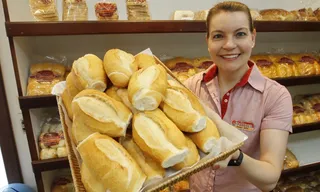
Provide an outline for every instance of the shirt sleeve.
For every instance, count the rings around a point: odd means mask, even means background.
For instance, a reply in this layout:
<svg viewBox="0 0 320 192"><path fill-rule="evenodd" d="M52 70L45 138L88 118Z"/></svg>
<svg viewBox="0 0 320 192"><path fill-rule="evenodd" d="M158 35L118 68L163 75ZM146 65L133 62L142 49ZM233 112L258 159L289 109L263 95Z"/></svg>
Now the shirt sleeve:
<svg viewBox="0 0 320 192"><path fill-rule="evenodd" d="M273 91L270 91L270 94L266 100L267 101L266 103L267 107L266 108L266 112L261 124L261 130L266 129L277 129L287 131L291 133L292 133L292 125L293 107L292 100L291 96L289 92L285 87L281 86L280 89L273 89Z"/></svg>

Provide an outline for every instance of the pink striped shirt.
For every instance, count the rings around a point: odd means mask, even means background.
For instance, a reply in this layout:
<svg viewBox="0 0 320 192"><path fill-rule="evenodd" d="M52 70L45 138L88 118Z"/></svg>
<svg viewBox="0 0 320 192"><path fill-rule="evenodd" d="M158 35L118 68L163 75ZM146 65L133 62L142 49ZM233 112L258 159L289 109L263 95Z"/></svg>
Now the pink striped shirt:
<svg viewBox="0 0 320 192"><path fill-rule="evenodd" d="M248 138L241 150L246 154L252 158L259 159L260 153L260 131L264 129L278 129L292 132L292 99L290 94L286 88L275 81L263 76L253 62L249 61L248 64L250 68L238 84L224 95L221 100L217 74L217 67L214 65L204 72L198 74L188 79L184 84L190 89L202 100L207 102L213 110L220 114L223 120L236 127L248 136ZM256 192L261 191L250 183L239 173L233 167L228 167L222 170L213 171L211 167L193 175L190 179L190 186L192 192Z"/></svg>

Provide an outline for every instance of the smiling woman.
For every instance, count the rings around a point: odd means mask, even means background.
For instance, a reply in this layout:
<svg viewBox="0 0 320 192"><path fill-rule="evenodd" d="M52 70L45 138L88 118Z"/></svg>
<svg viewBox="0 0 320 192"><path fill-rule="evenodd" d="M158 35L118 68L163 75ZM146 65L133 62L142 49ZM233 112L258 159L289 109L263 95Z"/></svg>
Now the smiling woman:
<svg viewBox="0 0 320 192"><path fill-rule="evenodd" d="M228 158L229 166L223 169L215 169L219 166L214 166L192 176L190 180L190 187L191 191L206 191L223 192L228 191L246 192L271 191L275 186L280 176L288 138L289 132L292 132L292 104L291 95L285 87L267 78L262 75L254 62L249 60L255 43L256 35L249 9L246 5L238 2L226 1L214 6L209 12L207 19L207 33L206 40L209 54L214 63L210 68L188 79L185 83L196 95L204 101L207 101L209 106L217 113L217 118L213 119L216 125L221 129L227 126L233 126L246 134L248 138L242 148Z"/></svg>

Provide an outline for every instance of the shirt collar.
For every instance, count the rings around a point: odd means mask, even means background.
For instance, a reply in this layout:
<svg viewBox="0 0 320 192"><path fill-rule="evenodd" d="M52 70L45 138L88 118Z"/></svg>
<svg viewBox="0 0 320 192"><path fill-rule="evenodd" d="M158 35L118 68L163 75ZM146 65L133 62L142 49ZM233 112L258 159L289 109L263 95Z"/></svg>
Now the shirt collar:
<svg viewBox="0 0 320 192"><path fill-rule="evenodd" d="M248 70L237 84L236 87L242 87L246 85L248 83L255 89L261 92L265 91L264 90L265 79L257 67L254 62L249 60L248 63L249 68ZM207 70L207 71L203 73L203 77L202 81L206 83L207 83L216 77L218 72L218 68L215 64Z"/></svg>

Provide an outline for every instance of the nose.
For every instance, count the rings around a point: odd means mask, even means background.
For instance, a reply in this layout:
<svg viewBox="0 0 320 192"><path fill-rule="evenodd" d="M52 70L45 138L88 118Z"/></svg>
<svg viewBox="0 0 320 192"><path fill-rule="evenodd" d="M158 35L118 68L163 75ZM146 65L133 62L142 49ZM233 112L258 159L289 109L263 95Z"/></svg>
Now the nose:
<svg viewBox="0 0 320 192"><path fill-rule="evenodd" d="M223 47L223 49L230 50L234 49L235 47L236 49L236 44L233 38L232 37L228 37L227 39L226 37Z"/></svg>

